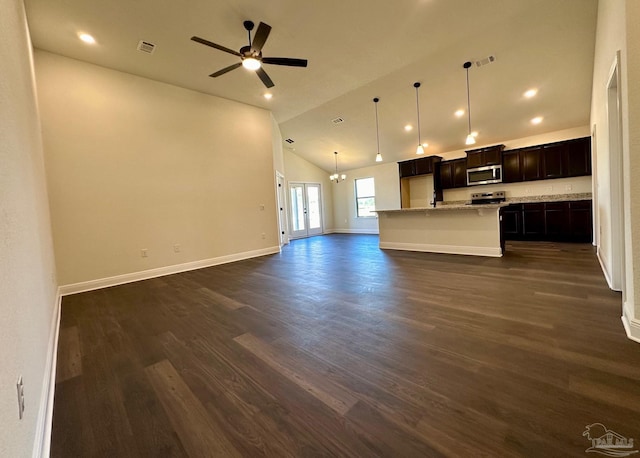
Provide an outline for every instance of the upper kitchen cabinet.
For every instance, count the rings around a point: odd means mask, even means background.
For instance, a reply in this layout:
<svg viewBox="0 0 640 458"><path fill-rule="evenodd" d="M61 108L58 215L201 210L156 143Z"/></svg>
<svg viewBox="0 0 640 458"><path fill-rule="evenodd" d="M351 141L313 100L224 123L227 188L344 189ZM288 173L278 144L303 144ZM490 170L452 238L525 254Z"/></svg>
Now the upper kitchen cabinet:
<svg viewBox="0 0 640 458"><path fill-rule="evenodd" d="M543 158L544 178L548 179L553 178L582 176L591 174L591 161L590 138L586 137L567 141L553 143L544 145L543 150Z"/></svg>
<svg viewBox="0 0 640 458"><path fill-rule="evenodd" d="M503 182L506 183L521 182L523 178L522 175L520 161L520 154L519 150L514 150L512 151L505 151L503 154Z"/></svg>
<svg viewBox="0 0 640 458"><path fill-rule="evenodd" d="M440 156L429 156L421 158L405 161L398 163L399 167L399 174L400 178L404 178L434 173L435 164L441 161Z"/></svg>
<svg viewBox="0 0 640 458"><path fill-rule="evenodd" d="M520 150L521 169L522 175L522 181L529 181L538 180L543 178L542 161L542 147L540 146L525 148Z"/></svg>
<svg viewBox="0 0 640 458"><path fill-rule="evenodd" d="M465 158L446 161L442 161L439 166L439 174L437 174L439 179L436 183L438 183L441 189L448 189L468 186L467 185L466 175L467 165L467 160Z"/></svg>
<svg viewBox="0 0 640 458"><path fill-rule="evenodd" d="M542 146L535 146L520 149L507 151L503 153L503 181L506 183L537 180L542 179L543 175L542 164Z"/></svg>
<svg viewBox="0 0 640 458"><path fill-rule="evenodd" d="M572 177L577 176L591 175L592 171L591 166L591 138L588 137L578 139L565 142L566 155L567 159L566 172L566 176Z"/></svg>
<svg viewBox="0 0 640 458"><path fill-rule="evenodd" d="M507 151L503 152L503 175L505 183L582 176L591 174L591 160L590 137L582 138Z"/></svg>
<svg viewBox="0 0 640 458"><path fill-rule="evenodd" d="M504 149L504 145L497 145L488 147L466 151L467 156L467 160L466 164L467 168L474 168L486 166L502 164L502 153Z"/></svg>

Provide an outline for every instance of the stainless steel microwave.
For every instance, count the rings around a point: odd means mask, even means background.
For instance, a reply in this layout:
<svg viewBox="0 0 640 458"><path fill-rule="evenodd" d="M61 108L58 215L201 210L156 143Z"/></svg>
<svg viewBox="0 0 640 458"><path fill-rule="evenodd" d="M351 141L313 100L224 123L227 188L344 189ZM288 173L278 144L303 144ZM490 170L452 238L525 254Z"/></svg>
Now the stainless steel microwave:
<svg viewBox="0 0 640 458"><path fill-rule="evenodd" d="M478 185L498 183L502 182L502 165L493 165L482 167L467 169L467 185Z"/></svg>

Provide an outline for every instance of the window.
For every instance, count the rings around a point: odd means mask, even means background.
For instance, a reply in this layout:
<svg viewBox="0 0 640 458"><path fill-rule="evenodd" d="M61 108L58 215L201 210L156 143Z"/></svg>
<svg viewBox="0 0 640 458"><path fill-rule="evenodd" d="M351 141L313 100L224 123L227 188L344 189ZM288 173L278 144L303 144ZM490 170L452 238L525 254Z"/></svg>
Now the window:
<svg viewBox="0 0 640 458"><path fill-rule="evenodd" d="M355 179L356 204L357 208L357 217L373 217L377 215L374 213L375 207L375 191L374 180L373 176L368 178Z"/></svg>

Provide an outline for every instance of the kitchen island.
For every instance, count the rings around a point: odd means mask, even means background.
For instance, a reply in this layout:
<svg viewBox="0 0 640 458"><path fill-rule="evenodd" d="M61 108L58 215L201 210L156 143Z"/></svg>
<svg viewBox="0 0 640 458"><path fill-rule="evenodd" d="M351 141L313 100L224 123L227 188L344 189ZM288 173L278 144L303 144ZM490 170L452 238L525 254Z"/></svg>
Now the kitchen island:
<svg viewBox="0 0 640 458"><path fill-rule="evenodd" d="M460 204L452 205L440 205L433 207L386 210L377 210L379 227L379 248L387 249L497 257L502 256L503 251L500 222L500 208L509 205L506 203L471 205Z"/></svg>

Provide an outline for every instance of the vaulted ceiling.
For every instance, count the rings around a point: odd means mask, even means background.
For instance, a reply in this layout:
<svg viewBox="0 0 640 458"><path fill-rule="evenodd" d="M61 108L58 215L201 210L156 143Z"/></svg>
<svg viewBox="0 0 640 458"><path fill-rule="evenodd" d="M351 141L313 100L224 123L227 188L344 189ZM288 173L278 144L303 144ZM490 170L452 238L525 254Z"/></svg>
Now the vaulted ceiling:
<svg viewBox="0 0 640 458"><path fill-rule="evenodd" d="M463 63L495 55L495 63L470 69L472 128L478 132L478 146L589 124L597 0L375 0L364 2L337 0L312 1L280 0L261 2L246 0L189 1L147 0L113 0L98 2L83 0L26 0L27 15L34 47L76 59L271 110L279 124L283 137L295 140L283 146L328 171L334 170L334 150L339 152L341 170L375 164L376 143L374 97L379 97L380 144L385 163L415 157L417 142L415 82L419 82L421 135L428 155L463 149L467 128L467 118L454 116L455 110L466 109L466 81ZM238 51L248 41L242 22L246 19L269 24L273 29L263 49L264 56L308 58L308 68L265 66L274 83L271 101L262 97L267 90L255 74L242 68L214 79L207 75L238 61L235 56L189 41L194 34ZM157 45L153 54L145 54L136 49L140 39ZM90 47L78 39L78 32L90 33L98 42ZM539 91L531 100L522 95L530 87ZM542 115L543 122L534 126L529 120ZM403 130L408 123L414 127L411 132ZM332 120L339 117L345 121L336 125Z"/></svg>

